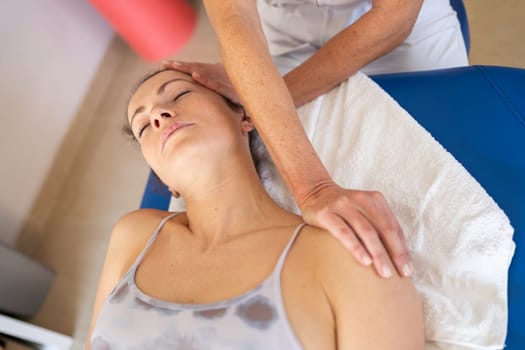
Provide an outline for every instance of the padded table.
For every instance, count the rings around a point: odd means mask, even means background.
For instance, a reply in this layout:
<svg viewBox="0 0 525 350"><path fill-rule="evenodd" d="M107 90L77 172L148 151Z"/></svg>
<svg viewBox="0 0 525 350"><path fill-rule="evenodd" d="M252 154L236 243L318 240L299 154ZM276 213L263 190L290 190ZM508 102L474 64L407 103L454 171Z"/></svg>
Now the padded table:
<svg viewBox="0 0 525 350"><path fill-rule="evenodd" d="M505 67L483 66L471 66L451 69L422 72L389 74L371 77L381 86L448 150L479 182L505 212L515 230L514 237L516 251L510 267L509 286L509 318L506 350L525 350L525 90L525 70Z"/></svg>

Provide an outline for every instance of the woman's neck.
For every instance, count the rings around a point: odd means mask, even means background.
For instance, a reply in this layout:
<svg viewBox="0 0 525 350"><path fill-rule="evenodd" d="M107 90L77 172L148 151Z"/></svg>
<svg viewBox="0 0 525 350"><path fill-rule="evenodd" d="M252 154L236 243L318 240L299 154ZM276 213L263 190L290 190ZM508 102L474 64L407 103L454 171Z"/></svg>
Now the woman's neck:
<svg viewBox="0 0 525 350"><path fill-rule="evenodd" d="M189 228L198 240L202 240L204 250L211 250L219 245L245 233L263 230L271 227L292 225L299 221L297 216L282 209L269 196L262 185L251 163L247 166L234 159L227 162L223 159L219 164L208 164L207 167L213 167L200 174L215 174L213 178L206 177L193 179L192 190L184 194L189 224Z"/></svg>

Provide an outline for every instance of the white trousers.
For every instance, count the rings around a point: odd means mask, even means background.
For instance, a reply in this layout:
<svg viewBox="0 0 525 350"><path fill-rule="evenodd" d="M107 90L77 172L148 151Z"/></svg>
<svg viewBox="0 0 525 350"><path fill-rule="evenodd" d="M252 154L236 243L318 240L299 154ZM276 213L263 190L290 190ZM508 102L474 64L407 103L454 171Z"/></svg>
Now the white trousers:
<svg viewBox="0 0 525 350"><path fill-rule="evenodd" d="M371 0L258 0L258 10L273 60L283 75L299 65L311 56L331 38L357 20L371 8ZM448 0L424 0L417 20L411 33L403 43L387 54L377 59L360 70L367 75L396 72L418 71L463 66L468 65L467 54L458 19Z"/></svg>

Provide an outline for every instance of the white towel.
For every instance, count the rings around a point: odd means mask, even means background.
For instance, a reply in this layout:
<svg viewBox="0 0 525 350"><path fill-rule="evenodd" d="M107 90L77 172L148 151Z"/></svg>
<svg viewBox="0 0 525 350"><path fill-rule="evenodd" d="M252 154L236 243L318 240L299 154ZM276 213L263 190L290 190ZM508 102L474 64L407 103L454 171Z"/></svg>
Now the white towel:
<svg viewBox="0 0 525 350"><path fill-rule="evenodd" d="M359 73L347 81L299 109L299 114L308 135L323 162L337 183L346 188L380 191L384 194L395 213L406 235L415 266L414 283L424 302L424 314L427 349L503 349L507 325L507 274L515 246L512 240L513 230L505 214L472 176L442 146L387 94L368 77ZM298 213L292 198L272 165L268 165L263 177L265 186L273 198L284 207ZM170 209L179 210L179 205L173 203Z"/></svg>

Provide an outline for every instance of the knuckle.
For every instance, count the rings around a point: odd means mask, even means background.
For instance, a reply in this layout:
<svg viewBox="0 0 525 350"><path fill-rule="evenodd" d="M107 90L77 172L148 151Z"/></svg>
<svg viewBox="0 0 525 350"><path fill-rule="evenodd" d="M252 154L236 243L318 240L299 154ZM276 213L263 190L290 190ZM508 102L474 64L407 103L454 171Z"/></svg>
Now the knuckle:
<svg viewBox="0 0 525 350"><path fill-rule="evenodd" d="M394 254L393 257L394 260L399 261L406 261L410 260L410 253L409 255L408 251L402 251L404 252Z"/></svg>
<svg viewBox="0 0 525 350"><path fill-rule="evenodd" d="M346 245L353 249L363 249L361 243L356 237L353 233L348 227L340 226L335 229L336 232L335 232L334 236Z"/></svg>
<svg viewBox="0 0 525 350"><path fill-rule="evenodd" d="M375 230L371 228L367 228L359 231L359 235L364 239L369 239L377 235L377 234Z"/></svg>
<svg viewBox="0 0 525 350"><path fill-rule="evenodd" d="M330 207L324 206L320 208L319 207L318 213L318 217L322 219L328 219L331 213Z"/></svg>
<svg viewBox="0 0 525 350"><path fill-rule="evenodd" d="M383 262L387 260L387 255L385 251L383 250L380 250L376 251L372 251L371 254L373 258L374 261Z"/></svg>
<svg viewBox="0 0 525 350"><path fill-rule="evenodd" d="M337 231L342 237L344 236L349 237L352 233L350 229L346 226L341 225L337 227Z"/></svg>
<svg viewBox="0 0 525 350"><path fill-rule="evenodd" d="M376 201L384 201L384 197L382 193L378 191L372 191L371 194L372 199Z"/></svg>
<svg viewBox="0 0 525 350"><path fill-rule="evenodd" d="M369 198L369 193L364 191L354 191L351 195L353 200L362 202L360 201L368 200Z"/></svg>
<svg viewBox="0 0 525 350"><path fill-rule="evenodd" d="M389 226L382 229L381 232L383 236L389 236L387 237L394 236L398 236L399 234L399 230L397 229L398 228L393 226Z"/></svg>
<svg viewBox="0 0 525 350"><path fill-rule="evenodd" d="M326 215L319 211L310 211L308 214L308 215L311 219L317 223L319 223L326 222L327 220Z"/></svg>
<svg viewBox="0 0 525 350"><path fill-rule="evenodd" d="M365 253L365 251L361 244L353 240L352 240L347 243L349 251L354 255L354 256L359 257Z"/></svg>
<svg viewBox="0 0 525 350"><path fill-rule="evenodd" d="M334 226L329 230L334 236L335 237L340 240L348 240L348 235L349 233L347 228L341 225L336 225L338 226Z"/></svg>
<svg viewBox="0 0 525 350"><path fill-rule="evenodd" d="M340 196L336 201L336 205L339 207L343 207L347 206L351 203L350 198L347 197L349 196Z"/></svg>

